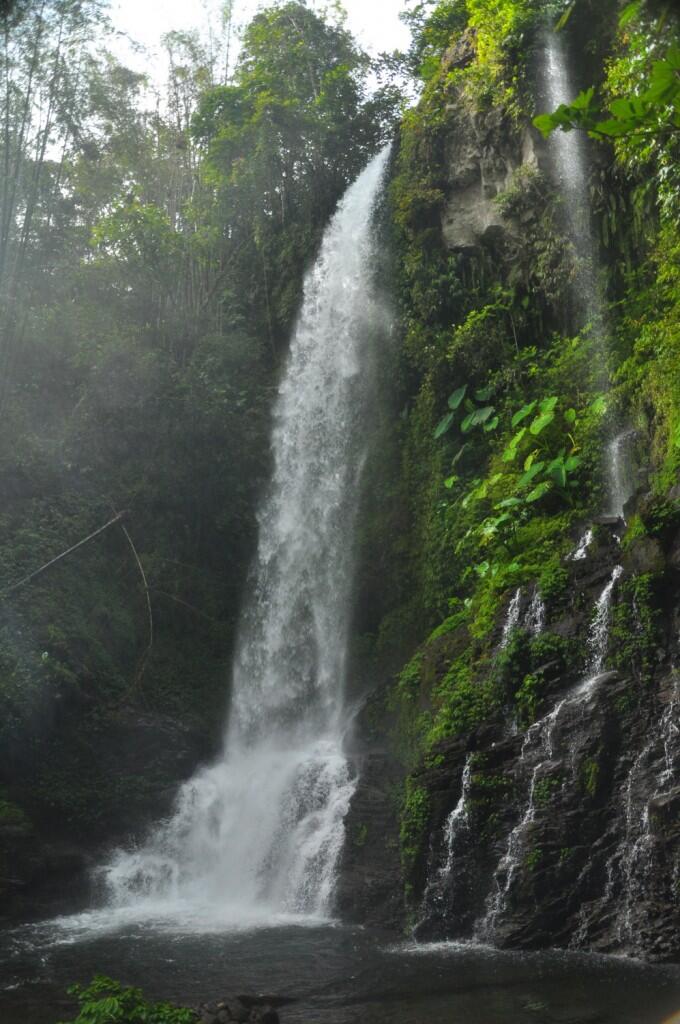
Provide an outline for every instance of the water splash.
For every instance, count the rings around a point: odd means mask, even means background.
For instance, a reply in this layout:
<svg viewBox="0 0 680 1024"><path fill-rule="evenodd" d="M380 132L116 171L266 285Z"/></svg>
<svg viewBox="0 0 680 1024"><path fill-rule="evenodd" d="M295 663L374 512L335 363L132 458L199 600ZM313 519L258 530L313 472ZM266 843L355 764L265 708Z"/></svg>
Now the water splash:
<svg viewBox="0 0 680 1024"><path fill-rule="evenodd" d="M173 816L139 850L118 852L102 870L112 906L184 915L188 906L229 920L272 919L281 914L322 915L330 912L337 863L344 839L344 821L356 783L343 750L345 673L351 610L354 522L376 388L374 347L387 328L387 316L370 274L376 246L371 213L385 173L389 150L385 148L347 192L325 234L318 259L305 280L303 304L274 411L272 484L259 516L259 541L252 591L241 622L233 673L232 702L223 756L180 788Z"/></svg>

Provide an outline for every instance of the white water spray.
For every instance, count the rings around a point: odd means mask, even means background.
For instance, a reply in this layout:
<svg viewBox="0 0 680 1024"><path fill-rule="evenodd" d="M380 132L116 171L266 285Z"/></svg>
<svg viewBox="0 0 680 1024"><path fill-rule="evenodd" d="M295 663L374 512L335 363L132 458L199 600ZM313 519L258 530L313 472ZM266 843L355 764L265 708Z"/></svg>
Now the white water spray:
<svg viewBox="0 0 680 1024"><path fill-rule="evenodd" d="M272 485L259 517L260 530L253 589L242 619L234 664L231 713L222 758L181 787L174 814L139 851L118 853L103 871L113 907L129 908L134 903L141 913L185 916L188 909L235 924L289 914L323 916L330 912L337 863L344 839L344 819L356 784L343 750L345 677L353 576L353 536L361 473L366 457L376 378L373 366L376 334L384 334L389 322L372 280L371 265L375 255L372 213L389 157L386 147L347 192L325 234L318 260L305 279L304 300L274 412Z"/></svg>

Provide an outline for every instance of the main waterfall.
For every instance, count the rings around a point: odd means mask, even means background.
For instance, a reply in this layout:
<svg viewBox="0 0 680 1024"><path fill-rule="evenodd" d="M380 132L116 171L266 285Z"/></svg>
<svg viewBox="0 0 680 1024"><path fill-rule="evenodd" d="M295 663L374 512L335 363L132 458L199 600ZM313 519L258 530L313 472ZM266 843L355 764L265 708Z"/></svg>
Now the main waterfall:
<svg viewBox="0 0 680 1024"><path fill-rule="evenodd" d="M352 593L354 524L375 396L374 348L389 323L371 274L376 246L372 213L388 161L389 146L374 159L347 192L325 233L318 259L304 281L304 299L274 411L272 482L259 516L259 542L251 589L242 618L234 663L231 705L222 758L185 783L178 794L174 814L138 850L118 852L102 871L111 905L151 914L193 914L235 924L289 914L320 916L329 913L337 863L344 836L344 819L356 784L343 750L345 680Z"/></svg>

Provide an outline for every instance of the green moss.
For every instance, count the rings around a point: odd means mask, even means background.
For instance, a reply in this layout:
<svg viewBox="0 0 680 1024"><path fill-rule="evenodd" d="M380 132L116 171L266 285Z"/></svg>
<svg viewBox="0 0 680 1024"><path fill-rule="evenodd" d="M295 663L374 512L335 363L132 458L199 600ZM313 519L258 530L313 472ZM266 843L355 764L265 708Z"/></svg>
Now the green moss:
<svg viewBox="0 0 680 1024"><path fill-rule="evenodd" d="M596 795L600 776L600 765L598 760L594 758L588 758L582 764L580 770L580 777L583 790L592 798Z"/></svg>
<svg viewBox="0 0 680 1024"><path fill-rule="evenodd" d="M534 800L537 806L543 806L549 803L553 795L562 787L562 778L555 776L547 776L537 781L534 790Z"/></svg>
<svg viewBox="0 0 680 1024"><path fill-rule="evenodd" d="M519 721L525 725L531 725L536 719L543 692L543 679L539 676L530 673L525 676L519 689L515 695Z"/></svg>
<svg viewBox="0 0 680 1024"><path fill-rule="evenodd" d="M624 580L619 592L619 600L614 610L611 631L612 641L610 645L613 665L622 672L628 672L633 669L638 678L649 681L656 658L656 651L661 639L660 630L660 599L658 593L660 579L652 574L643 574Z"/></svg>
<svg viewBox="0 0 680 1024"><path fill-rule="evenodd" d="M352 841L354 846L358 848L362 848L365 846L368 836L368 827L364 822L355 829Z"/></svg>
<svg viewBox="0 0 680 1024"><path fill-rule="evenodd" d="M529 851L525 857L524 864L528 871L533 872L537 870L543 860L544 854L542 848L535 848Z"/></svg>
<svg viewBox="0 0 680 1024"><path fill-rule="evenodd" d="M401 811L400 828L401 859L404 872L406 877L410 875L425 842L430 809L429 795L426 789L416 782L413 778L409 777L406 781L404 797Z"/></svg>

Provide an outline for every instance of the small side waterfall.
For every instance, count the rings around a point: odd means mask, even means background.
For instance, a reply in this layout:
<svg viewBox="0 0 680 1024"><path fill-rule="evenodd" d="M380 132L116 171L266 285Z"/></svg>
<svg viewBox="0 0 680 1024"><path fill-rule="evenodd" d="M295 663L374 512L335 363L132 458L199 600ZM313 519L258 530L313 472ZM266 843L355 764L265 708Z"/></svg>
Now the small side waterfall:
<svg viewBox="0 0 680 1024"><path fill-rule="evenodd" d="M612 593L617 582L623 572L622 566L616 566L609 581L602 592L595 605L595 612L588 639L588 647L590 654L589 672L594 675L602 671L607 652L607 645L610 625Z"/></svg>
<svg viewBox="0 0 680 1024"><path fill-rule="evenodd" d="M525 736L519 760L520 770L529 777L526 801L522 815L508 837L506 848L493 874L493 887L487 900L485 914L475 927L476 936L485 941L493 940L498 922L506 911L513 885L524 865L528 835L536 815L536 789L538 782L550 773L550 766L555 756L555 732L565 711L587 703L602 677L602 669L606 658L609 635L609 625L613 590L622 570L617 566L597 601L588 644L590 654L586 678L557 703L552 710L529 728Z"/></svg>
<svg viewBox="0 0 680 1024"><path fill-rule="evenodd" d="M473 754L467 755L461 778L461 790L459 800L448 816L442 833L440 849L431 849L427 884L423 898L422 915L425 921L435 919L444 920L456 912L451 900L452 878L459 842L462 835L469 827L469 804Z"/></svg>
<svg viewBox="0 0 680 1024"><path fill-rule="evenodd" d="M506 647L514 630L518 627L520 618L522 595L522 590L520 586L515 592L509 604L507 611L502 633L500 645L501 650Z"/></svg>
<svg viewBox="0 0 680 1024"><path fill-rule="evenodd" d="M526 627L529 633L533 636L538 636L544 631L546 618L546 608L541 596L538 586L535 586L531 602L526 615Z"/></svg>
<svg viewBox="0 0 680 1024"><path fill-rule="evenodd" d="M625 429L617 434L608 444L606 450L606 466L608 486L609 507L608 512L612 515L624 519L624 506L635 490L633 469L632 446L636 435L633 429Z"/></svg>
<svg viewBox="0 0 680 1024"><path fill-rule="evenodd" d="M236 926L255 918L270 922L280 914L326 915L330 912L337 860L344 840L344 819L356 784L343 750L346 661L352 597L354 520L376 391L375 346L389 322L371 275L376 246L372 213L388 161L389 147L373 160L346 194L325 234L318 259L305 279L304 300L274 412L274 478L259 517L260 534L252 592L242 617L233 673L232 703L222 758L182 786L172 818L160 826L141 850L118 852L103 871L112 907L135 907L139 913L208 917Z"/></svg>
<svg viewBox="0 0 680 1024"><path fill-rule="evenodd" d="M549 149L554 181L558 184L563 198L566 220L578 260L577 276L573 283L573 291L582 321L600 321L603 313L603 300L598 274L597 247L591 221L591 208L586 184L588 179L588 159L587 144L582 133L577 131L565 132L558 130L551 137ZM542 91L550 110L572 102L578 91L571 81L563 33L547 32L544 38L544 59L542 67ZM596 346L602 379L606 376L603 343Z"/></svg>

